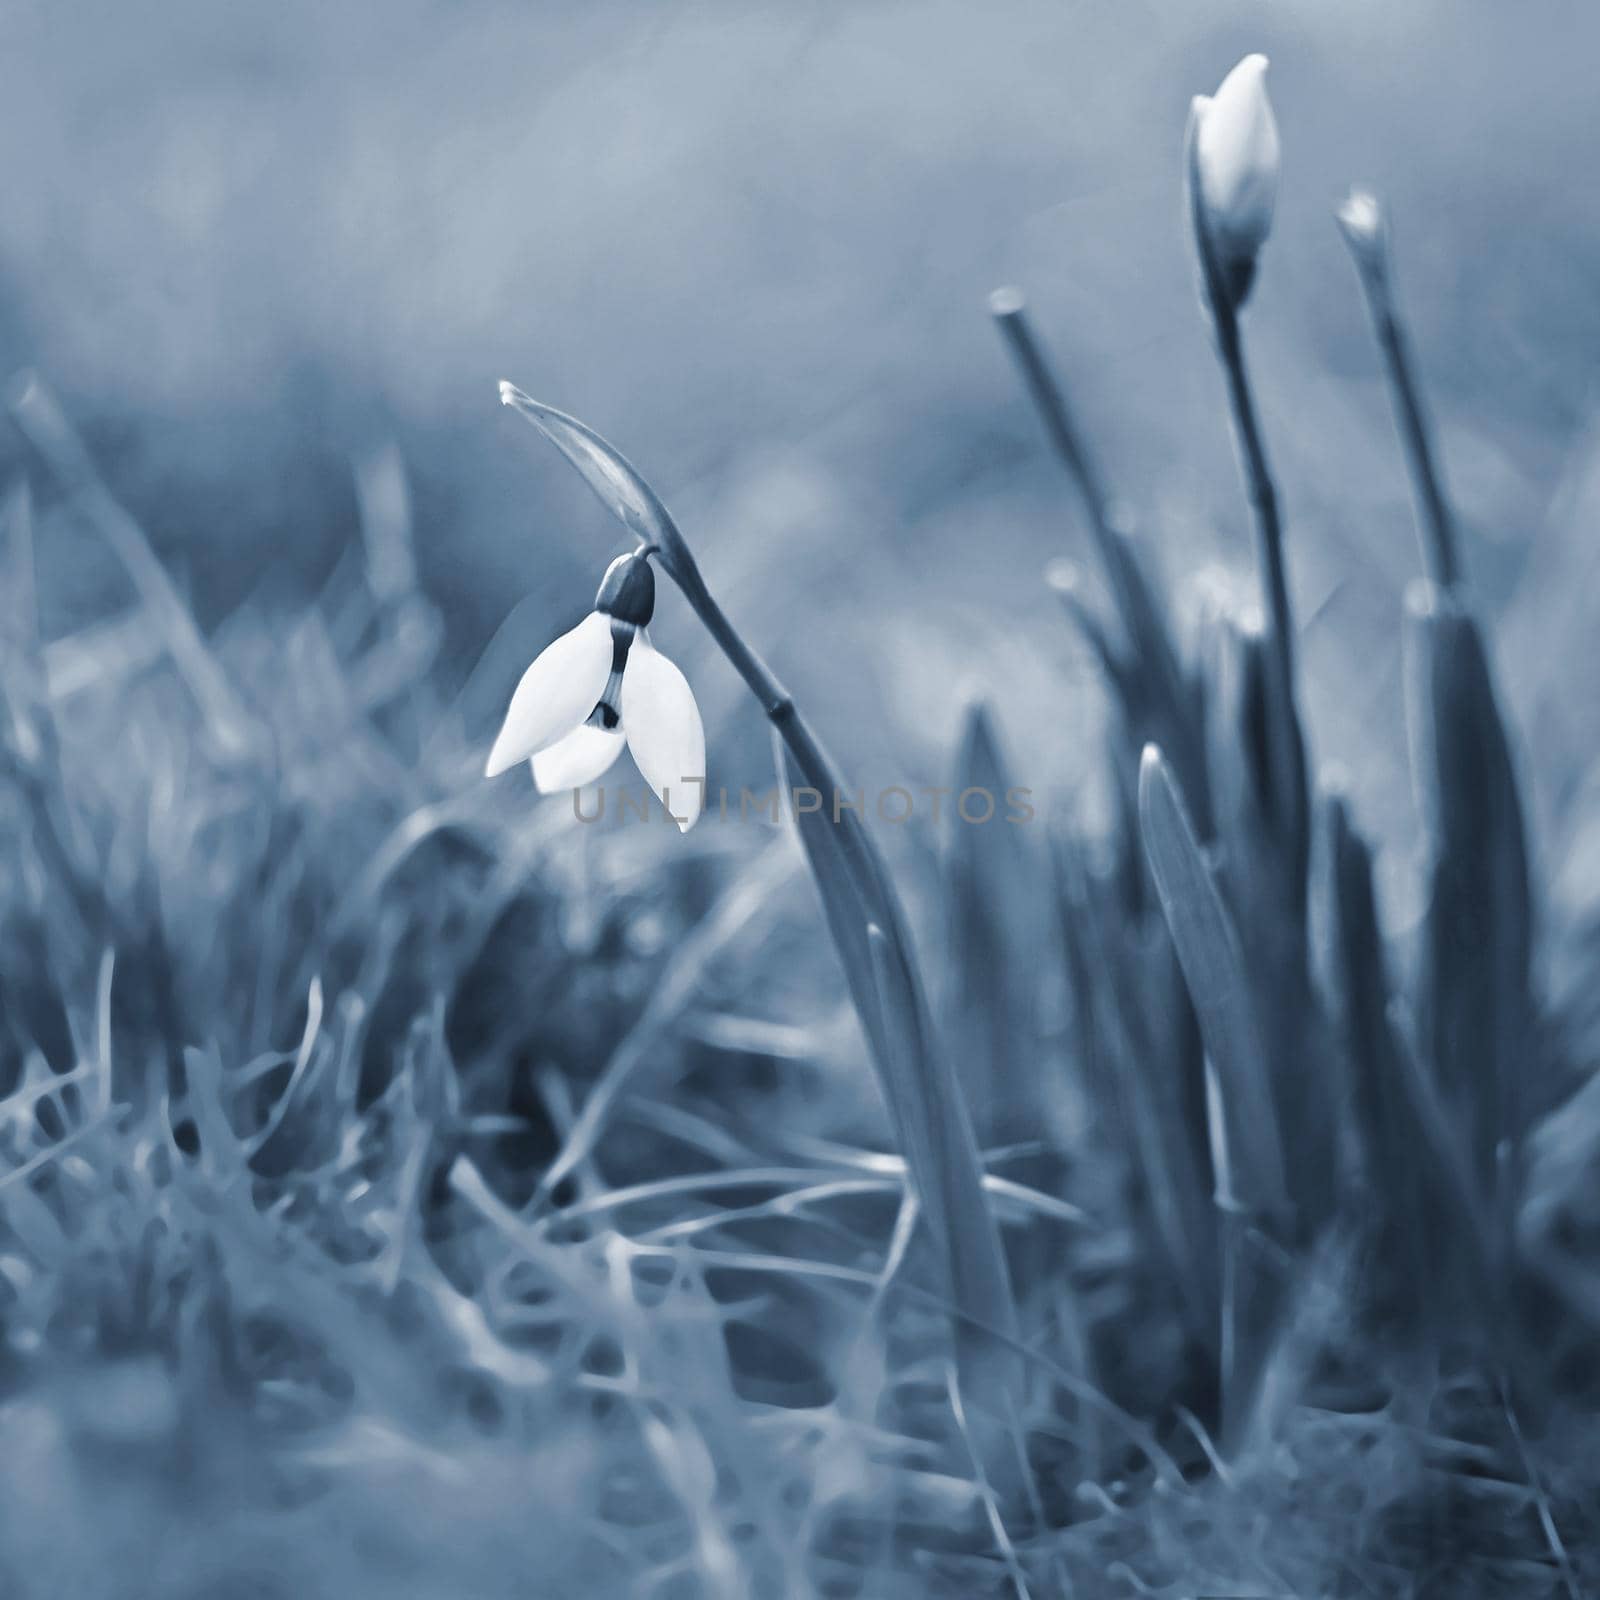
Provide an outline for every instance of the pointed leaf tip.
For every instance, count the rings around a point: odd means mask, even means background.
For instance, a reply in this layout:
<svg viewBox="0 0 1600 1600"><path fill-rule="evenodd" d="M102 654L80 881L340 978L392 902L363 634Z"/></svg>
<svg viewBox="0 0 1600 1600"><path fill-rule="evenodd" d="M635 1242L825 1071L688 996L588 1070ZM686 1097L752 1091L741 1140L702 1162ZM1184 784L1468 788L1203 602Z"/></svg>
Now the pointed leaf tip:
<svg viewBox="0 0 1600 1600"><path fill-rule="evenodd" d="M499 387L502 403L512 406L560 450L604 506L636 537L659 548L663 566L682 582L682 573L693 570L692 558L667 508L639 472L614 446L582 421L533 399L510 382L502 380Z"/></svg>

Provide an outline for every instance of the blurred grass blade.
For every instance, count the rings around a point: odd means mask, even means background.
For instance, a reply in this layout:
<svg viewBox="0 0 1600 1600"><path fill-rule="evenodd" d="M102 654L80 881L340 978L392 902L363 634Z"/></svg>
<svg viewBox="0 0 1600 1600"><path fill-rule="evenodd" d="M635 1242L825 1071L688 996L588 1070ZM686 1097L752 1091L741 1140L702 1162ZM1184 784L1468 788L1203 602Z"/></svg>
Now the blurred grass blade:
<svg viewBox="0 0 1600 1600"><path fill-rule="evenodd" d="M0 695L8 714L8 742L25 771L35 768L46 757L50 729L47 679L40 645L34 559L34 531L31 494L26 479L19 479L7 494L0 517L4 530L5 577L0 590Z"/></svg>
<svg viewBox="0 0 1600 1600"><path fill-rule="evenodd" d="M713 911L684 939L657 981L645 1010L612 1052L558 1152L539 1182L540 1192L550 1194L592 1153L618 1100L658 1048L664 1032L683 1013L700 988L710 963L730 947L767 908L795 868L786 849L772 849L753 863L728 890Z"/></svg>
<svg viewBox="0 0 1600 1600"><path fill-rule="evenodd" d="M884 1020L867 933L868 926L876 923L877 907L863 900L856 875L850 872L834 827L822 812L807 812L796 816L796 827L843 971L875 1066L888 1059ZM773 740L776 767L784 793L793 793L799 782L792 759L781 739L774 733ZM887 1108L902 1150L906 1149L904 1131L899 1123L902 1107L899 1097L886 1097Z"/></svg>
<svg viewBox="0 0 1600 1600"><path fill-rule="evenodd" d="M390 605L406 599L417 587L410 495L402 455L397 445L391 441L355 461L355 479L368 578L373 595L380 605Z"/></svg>
<svg viewBox="0 0 1600 1600"><path fill-rule="evenodd" d="M952 986L949 1035L980 1139L1001 1140L1049 1124L1053 1109L1042 1104L1041 1047L1036 1011L1037 973L1044 933L1038 871L1028 857L1026 830L1006 821L1006 796L1012 785L990 711L980 702L969 707L952 778L952 792L958 798L975 791L988 797L992 812L985 822L968 822L956 807L944 861Z"/></svg>
<svg viewBox="0 0 1600 1600"><path fill-rule="evenodd" d="M1231 883L1244 890L1261 889L1275 904L1243 907L1240 915L1253 921L1270 911L1269 920L1303 924L1309 879L1311 841L1310 796L1303 733L1295 704L1280 695L1271 642L1259 614L1218 616L1213 645L1208 761L1220 833L1227 843Z"/></svg>
<svg viewBox="0 0 1600 1600"><path fill-rule="evenodd" d="M1115 1135L1116 1148L1127 1153L1139 1184L1134 1215L1153 1236L1152 1253L1164 1260L1180 1288L1187 1332L1202 1348L1216 1346L1218 1311L1217 1222L1203 1091L1185 1081L1194 1023L1163 923L1155 940L1133 936L1124 912L1111 899L1112 888L1091 878L1070 842L1064 842L1057 856L1066 949L1081 1060L1095 1063L1083 1076L1091 1104L1091 1138ZM1196 1079L1203 1071L1203 1060L1194 1060Z"/></svg>
<svg viewBox="0 0 1600 1600"><path fill-rule="evenodd" d="M1175 683L1179 675L1168 629L1156 594L1133 555L1083 435L1045 353L1030 324L1021 292L1014 288L1004 288L992 294L989 306L1052 444L1084 502L1092 536L1120 614L1128 645L1149 671Z"/></svg>
<svg viewBox="0 0 1600 1600"><path fill-rule="evenodd" d="M1090 635L1121 699L1135 750L1152 740L1167 749L1192 797L1203 832L1210 833L1210 806L1190 696L1162 601L1135 554L1124 515L1109 497L1091 450L1048 357L1029 320L1021 291L1007 286L990 296L990 311L1051 442L1083 502L1093 541L1120 619L1124 656L1097 627Z"/></svg>
<svg viewBox="0 0 1600 1600"><path fill-rule="evenodd" d="M1296 1238L1296 1214L1288 1193L1284 1143L1274 1091L1234 925L1199 847L1173 776L1159 750L1151 745L1140 762L1139 815L1144 846L1206 1046L1207 1115L1216 1183L1222 1272L1218 1339L1223 1443L1230 1451L1245 1439L1286 1301L1290 1270L1283 1249ZM1277 1071L1317 1070L1314 1058L1276 1062Z"/></svg>
<svg viewBox="0 0 1600 1600"><path fill-rule="evenodd" d="M1522 805L1486 654L1476 622L1456 597L1421 580L1407 593L1416 772L1432 853L1431 897L1424 923L1419 1028L1423 1052L1454 1118L1462 1129L1478 1180L1487 1194L1499 1188L1501 1143L1516 1149L1540 1093L1543 1066L1531 994L1533 912Z"/></svg>
<svg viewBox="0 0 1600 1600"><path fill-rule="evenodd" d="M1227 1165L1217 1172L1220 1204L1256 1214L1279 1228L1288 1227L1290 1208L1280 1130L1235 928L1202 854L1173 776L1158 748L1148 746L1141 764L1139 794L1141 837L1219 1086L1222 1118L1220 1146L1226 1151Z"/></svg>
<svg viewBox="0 0 1600 1600"><path fill-rule="evenodd" d="M1012 1292L996 1226L984 1188L981 1159L957 1078L928 1028L913 979L881 928L869 923L866 934L873 979L880 998L885 1055L881 1067L886 1092L898 1099L907 1142L904 1151L924 1220L935 1242L951 1303L962 1315L955 1328L968 1395L1014 1394L1019 1368L1010 1352L982 1337L981 1330L991 1330L1007 1341L1018 1338Z"/></svg>
<svg viewBox="0 0 1600 1600"><path fill-rule="evenodd" d="M1328 801L1326 822L1331 978L1339 1010L1343 1046L1352 1068L1354 1123L1366 1176L1377 1203L1372 1211L1382 1302L1405 1313L1413 1337L1423 1325L1438 1327L1481 1301L1486 1250L1481 1210L1473 1193L1461 1144L1430 1083L1394 1028L1368 848L1351 821L1345 800L1335 793Z"/></svg>
<svg viewBox="0 0 1600 1600"><path fill-rule="evenodd" d="M1332 1215L1337 1199L1337 1088L1319 1065L1329 1056L1311 977L1307 921L1311 837L1309 793L1299 721L1293 706L1278 701L1269 642L1256 618L1222 615L1216 619L1208 716L1208 753L1225 887L1237 929L1263 1049L1274 1066L1270 1078L1284 1148L1294 1153L1297 1220L1304 1234L1316 1233ZM1319 1063L1315 1070L1286 1070L1280 1063Z"/></svg>
<svg viewBox="0 0 1600 1600"><path fill-rule="evenodd" d="M191 690L220 753L236 759L256 746L258 729L200 633L189 608L165 570L137 521L111 494L56 399L36 374L26 374L12 385L9 405L19 428L97 528L127 572L165 640L174 663Z"/></svg>

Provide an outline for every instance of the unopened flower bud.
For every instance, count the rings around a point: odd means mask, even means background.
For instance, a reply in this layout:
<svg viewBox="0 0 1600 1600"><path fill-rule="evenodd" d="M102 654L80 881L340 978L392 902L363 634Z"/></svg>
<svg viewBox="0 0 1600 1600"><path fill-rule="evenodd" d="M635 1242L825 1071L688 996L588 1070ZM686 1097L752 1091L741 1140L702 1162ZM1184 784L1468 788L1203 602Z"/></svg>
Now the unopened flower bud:
<svg viewBox="0 0 1600 1600"><path fill-rule="evenodd" d="M1199 189L1197 214L1218 271L1235 306L1242 304L1253 278L1256 257L1270 230L1280 167L1279 136L1265 84L1267 57L1253 53L1236 64L1212 98L1196 97L1194 104L1195 166Z"/></svg>
<svg viewBox="0 0 1600 1600"><path fill-rule="evenodd" d="M1386 233L1384 213L1378 199L1368 191L1355 188L1336 210L1336 220L1357 265L1363 275L1382 275L1385 265Z"/></svg>

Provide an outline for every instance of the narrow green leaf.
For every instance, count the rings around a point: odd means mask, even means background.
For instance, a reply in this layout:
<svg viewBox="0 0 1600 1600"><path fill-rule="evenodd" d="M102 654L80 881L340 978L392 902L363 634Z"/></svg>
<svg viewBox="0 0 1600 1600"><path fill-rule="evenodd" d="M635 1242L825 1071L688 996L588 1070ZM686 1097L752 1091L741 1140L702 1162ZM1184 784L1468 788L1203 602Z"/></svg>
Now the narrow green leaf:
<svg viewBox="0 0 1600 1600"><path fill-rule="evenodd" d="M1255 620L1222 614L1217 620L1210 671L1209 761L1224 887L1239 935L1262 1047L1273 1066L1270 1079L1283 1144L1295 1153L1294 1196L1303 1233L1313 1234L1331 1217L1337 1200L1337 1117L1325 1025L1311 980L1307 919L1310 856L1309 793L1297 713L1279 700L1269 641Z"/></svg>
<svg viewBox="0 0 1600 1600"><path fill-rule="evenodd" d="M1139 810L1143 844L1219 1085L1221 1127L1212 1128L1220 1204L1252 1212L1283 1229L1290 1222L1290 1208L1281 1138L1267 1067L1246 981L1236 931L1199 846L1174 779L1158 747L1148 745L1140 765Z"/></svg>
<svg viewBox="0 0 1600 1600"><path fill-rule="evenodd" d="M1482 1215L1469 1182L1464 1152L1427 1074L1422 1073L1394 1027L1368 848L1351 821L1345 801L1336 793L1327 802L1326 825L1331 974L1345 1052L1351 1066L1354 1122L1368 1181L1377 1201L1376 1244L1382 1266L1384 1295L1419 1323L1453 1315L1480 1285L1485 1252Z"/></svg>
<svg viewBox="0 0 1600 1600"><path fill-rule="evenodd" d="M1498 1185L1499 1147L1522 1138L1542 1067L1530 992L1533 916L1523 812L1506 733L1479 627L1458 596L1421 581L1408 594L1413 756L1432 852L1431 898L1424 924L1419 1034L1423 1054L1449 1107L1465 1132L1477 1176L1486 1191Z"/></svg>
<svg viewBox="0 0 1600 1600"><path fill-rule="evenodd" d="M0 660L5 666L0 678L0 698L9 713L5 737L22 768L33 770L45 757L52 738L46 678L39 634L35 580L32 503L28 483L22 478L8 491L0 517L4 530L5 575L0 588Z"/></svg>
<svg viewBox="0 0 1600 1600"><path fill-rule="evenodd" d="M260 748L262 729L228 678L199 629L189 607L157 557L142 527L108 489L84 444L54 396L36 374L26 374L11 386L10 411L20 430L101 534L137 589L149 617L161 633L173 663L186 682L220 754L234 761Z"/></svg>
<svg viewBox="0 0 1600 1600"><path fill-rule="evenodd" d="M951 782L957 804L952 813L944 862L952 984L949 1033L975 1122L984 1139L1004 1139L1037 1129L1050 1118L1039 1066L1042 1051L1037 1018L1037 965L1044 934L1038 870L1028 857L1026 830L1006 821L1011 781L988 708L977 702L969 708ZM967 794L983 796L963 813ZM967 814L985 816L986 820L968 821Z"/></svg>
<svg viewBox="0 0 1600 1600"><path fill-rule="evenodd" d="M909 1135L905 1153L925 1220L940 1250L951 1301L963 1314L957 1340L976 1366L1012 1365L999 1351L986 1349L978 1330L990 1329L1013 1342L1017 1336L1013 1297L999 1237L983 1186L983 1167L967 1110L955 1073L928 1026L914 977L881 928L871 923L866 931L873 978L881 1000L884 1049L880 1070L887 1091L902 1101L902 1122Z"/></svg>
<svg viewBox="0 0 1600 1600"><path fill-rule="evenodd" d="M1202 1346L1215 1348L1218 1328L1218 1238L1210 1155L1205 1128L1203 1065L1194 1020L1163 922L1151 927L1159 939L1140 938L1119 902L1113 885L1091 877L1069 843L1057 852L1063 932L1082 1056L1096 1065L1084 1074L1098 1112L1091 1136L1098 1142L1111 1133L1134 1165L1142 1199L1134 1208L1140 1223L1153 1234L1152 1253L1164 1259L1180 1287L1188 1333Z"/></svg>
<svg viewBox="0 0 1600 1600"><path fill-rule="evenodd" d="M935 1245L943 1287L970 1330L972 1323L1015 1338L1015 1308L998 1233L983 1187L983 1169L969 1114L954 1072L934 1032L914 955L873 917L860 892L836 822L821 810L799 815L798 830L861 1023L891 1123ZM795 777L786 746L777 745L779 776L792 793Z"/></svg>

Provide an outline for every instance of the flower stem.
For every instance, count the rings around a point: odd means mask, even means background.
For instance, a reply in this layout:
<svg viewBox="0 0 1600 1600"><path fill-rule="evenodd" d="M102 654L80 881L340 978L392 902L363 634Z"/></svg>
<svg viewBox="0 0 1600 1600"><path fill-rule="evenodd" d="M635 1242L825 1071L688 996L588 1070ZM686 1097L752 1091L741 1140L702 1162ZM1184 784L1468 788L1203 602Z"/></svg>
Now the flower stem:
<svg viewBox="0 0 1600 1600"><path fill-rule="evenodd" d="M720 650L745 682L790 753L807 784L828 798L844 790L844 781L786 688L733 624L709 590L692 555L681 545L667 571ZM862 899L898 948L910 955L909 925L880 852L853 811L846 809L838 817L838 827Z"/></svg>
<svg viewBox="0 0 1600 1600"><path fill-rule="evenodd" d="M615 518L634 535L641 552L651 554L662 571L676 584L727 659L743 679L784 742L807 783L826 796L843 787L837 771L781 683L727 617L706 584L693 554L666 506L644 478L620 452L585 423L533 399L507 380L498 385L502 403L515 409L558 448ZM911 966L908 925L882 859L854 811L845 810L838 826L858 892L871 917L891 936Z"/></svg>
<svg viewBox="0 0 1600 1600"><path fill-rule="evenodd" d="M1341 216L1342 231L1351 250L1382 356L1395 420L1415 494L1424 569L1441 589L1458 590L1463 578L1458 539L1433 440L1433 434L1405 329L1396 304L1386 229L1371 197L1363 197L1373 208L1374 222L1364 230L1353 226Z"/></svg>
<svg viewBox="0 0 1600 1600"><path fill-rule="evenodd" d="M1284 707L1291 704L1293 677L1293 626L1283 559L1281 517L1245 362L1237 311L1243 297L1230 289L1215 250L1201 190L1197 149L1197 122L1191 118L1187 139L1186 177L1192 232L1200 265L1204 300L1210 316L1226 380L1242 475L1254 516L1262 580L1265 586L1276 673Z"/></svg>
<svg viewBox="0 0 1600 1600"><path fill-rule="evenodd" d="M1230 306L1212 306L1219 355L1225 372L1244 486L1254 515L1258 557L1265 588L1276 675L1285 704L1292 695L1294 676L1293 622L1284 563L1282 524L1276 489L1266 454L1244 356L1237 315Z"/></svg>
<svg viewBox="0 0 1600 1600"><path fill-rule="evenodd" d="M1201 271L1202 287L1226 381L1241 474L1253 514L1258 560L1265 593L1271 680L1269 684L1276 734L1269 745L1268 758L1291 871L1291 887L1298 909L1303 910L1309 889L1310 843L1310 807L1304 743L1295 701L1294 626L1284 561L1281 513L1244 356L1239 311L1251 279L1232 289L1216 254L1201 191L1197 151L1197 123L1192 116L1188 132L1186 174L1192 232Z"/></svg>

